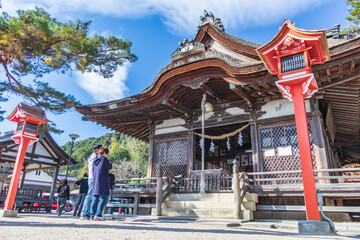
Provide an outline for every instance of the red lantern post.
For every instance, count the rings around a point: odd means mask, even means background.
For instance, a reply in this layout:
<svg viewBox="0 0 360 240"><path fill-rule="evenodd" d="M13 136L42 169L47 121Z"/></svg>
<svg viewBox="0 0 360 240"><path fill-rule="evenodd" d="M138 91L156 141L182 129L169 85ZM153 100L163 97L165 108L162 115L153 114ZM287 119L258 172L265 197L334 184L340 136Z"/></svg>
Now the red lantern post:
<svg viewBox="0 0 360 240"><path fill-rule="evenodd" d="M326 38L325 30L314 31L304 30L296 28L289 20L286 20L276 36L268 43L257 49L259 55L270 73L278 75L279 79L276 83L283 96L294 102L294 106L295 118L299 148L306 209L307 220L320 220L317 202L315 180L314 176L312 159L308 125L304 100L305 98L309 98L319 89L311 69L311 64L321 64L330 59Z"/></svg>
<svg viewBox="0 0 360 240"><path fill-rule="evenodd" d="M40 124L46 124L50 122L46 117L45 111L20 103L15 109L7 118L8 120L12 121L17 122L17 127L15 132L12 138L16 143L20 145L18 151L9 188L8 191L5 205L4 210L13 210L17 190L26 152L27 146L33 143L38 140L38 129Z"/></svg>

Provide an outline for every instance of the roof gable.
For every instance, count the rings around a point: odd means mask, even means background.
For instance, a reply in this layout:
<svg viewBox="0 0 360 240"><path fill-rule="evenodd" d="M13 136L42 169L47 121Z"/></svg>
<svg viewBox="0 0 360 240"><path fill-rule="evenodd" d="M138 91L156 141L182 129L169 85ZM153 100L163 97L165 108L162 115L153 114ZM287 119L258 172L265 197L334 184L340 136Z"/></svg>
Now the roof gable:
<svg viewBox="0 0 360 240"><path fill-rule="evenodd" d="M239 60L243 60L247 59L250 61L259 60L259 57L256 52L255 49L260 46L260 45L232 36L224 32L219 31L216 27L209 23L201 26L198 31L195 37L194 41L203 43L204 45L208 47L226 54L230 54L230 56L235 56L235 59L242 55Z"/></svg>

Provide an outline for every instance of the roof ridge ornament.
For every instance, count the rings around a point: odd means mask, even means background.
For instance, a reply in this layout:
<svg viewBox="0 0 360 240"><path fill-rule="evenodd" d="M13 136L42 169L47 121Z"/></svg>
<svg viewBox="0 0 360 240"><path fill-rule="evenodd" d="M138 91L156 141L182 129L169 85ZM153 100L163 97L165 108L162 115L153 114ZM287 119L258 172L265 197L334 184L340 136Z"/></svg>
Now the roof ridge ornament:
<svg viewBox="0 0 360 240"><path fill-rule="evenodd" d="M283 25L281 26L279 26L279 31L280 31L282 27L286 24L290 25L294 27L296 27L294 22L292 22L288 19L286 19L283 21Z"/></svg>
<svg viewBox="0 0 360 240"><path fill-rule="evenodd" d="M182 42L180 40L179 42L180 48L178 48L173 52L171 56L172 56L183 53L189 51L193 49L202 48L206 47L205 46L203 43L194 41L192 38L186 39L188 38L184 38Z"/></svg>
<svg viewBox="0 0 360 240"><path fill-rule="evenodd" d="M200 27L208 23L212 24L215 27L220 31L223 32L225 32L225 29L220 18L215 18L212 12L207 12L205 9L202 16L200 16L200 19L202 22L201 26L198 26L198 31L200 28Z"/></svg>
<svg viewBox="0 0 360 240"><path fill-rule="evenodd" d="M334 25L330 28L325 30L326 32L326 36L327 38L331 38L336 39L343 38L345 38L343 37L347 35L340 32L340 24L335 24L337 25Z"/></svg>

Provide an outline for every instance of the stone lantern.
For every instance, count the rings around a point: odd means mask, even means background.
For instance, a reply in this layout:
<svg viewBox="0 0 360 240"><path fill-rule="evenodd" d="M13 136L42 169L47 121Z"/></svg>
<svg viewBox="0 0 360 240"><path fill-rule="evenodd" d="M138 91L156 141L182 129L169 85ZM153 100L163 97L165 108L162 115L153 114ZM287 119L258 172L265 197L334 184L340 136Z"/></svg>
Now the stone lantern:
<svg viewBox="0 0 360 240"><path fill-rule="evenodd" d="M308 125L304 101L305 98L310 98L314 93L318 91L318 87L311 66L315 64L321 64L330 59L325 30L318 30L314 31L299 29L292 23L288 20L285 20L277 35L269 42L256 50L269 72L278 76L279 80L275 82L284 97L294 102L295 119L299 146L300 158L302 173L307 220L320 220L317 201L315 181L312 160Z"/></svg>

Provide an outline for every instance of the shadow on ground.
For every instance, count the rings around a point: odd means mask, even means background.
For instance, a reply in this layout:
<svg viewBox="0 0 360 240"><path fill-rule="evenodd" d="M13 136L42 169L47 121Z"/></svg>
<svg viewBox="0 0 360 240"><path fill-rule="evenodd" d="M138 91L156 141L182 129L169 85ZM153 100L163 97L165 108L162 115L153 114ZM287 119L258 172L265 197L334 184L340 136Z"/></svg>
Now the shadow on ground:
<svg viewBox="0 0 360 240"><path fill-rule="evenodd" d="M205 226L207 229L196 229L188 225L189 223L185 221L173 221L157 219L145 220L146 222L139 221L135 219L132 221L127 222L121 221L117 221L95 222L81 221L74 223L51 223L51 219L46 223L33 221L29 222L23 221L0 221L0 226L9 227L15 227L20 226L23 228L29 227L30 228L50 228L54 227L61 228L80 228L84 229L88 228L95 229L93 228L104 229L128 230L141 231L139 230L153 231L172 232L185 233L201 233L224 234L230 234L238 236L242 234L247 235L256 235L287 236L301 236L301 238L311 238L318 237L322 240L324 236L313 236L299 235L298 233L276 230L277 229L271 230L258 229L242 227L222 229L213 229L211 225ZM156 226L155 223L160 223L175 224L175 227L166 227ZM359 238L360 234L356 236L351 236L351 238ZM182 226L179 224L185 224L188 226Z"/></svg>

